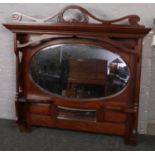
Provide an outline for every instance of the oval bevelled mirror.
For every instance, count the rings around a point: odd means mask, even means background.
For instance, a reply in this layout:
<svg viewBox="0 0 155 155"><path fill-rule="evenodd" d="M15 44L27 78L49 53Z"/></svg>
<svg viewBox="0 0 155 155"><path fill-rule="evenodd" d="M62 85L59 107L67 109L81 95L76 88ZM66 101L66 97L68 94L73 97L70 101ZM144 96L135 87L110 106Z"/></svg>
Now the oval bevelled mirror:
<svg viewBox="0 0 155 155"><path fill-rule="evenodd" d="M35 54L32 58L30 64L30 74L33 81L39 86L45 90L54 94L69 98L86 99L90 99L108 97L115 95L123 90L126 86L128 82L129 78L129 69L127 65L120 56L104 48L91 45L77 44L61 44L57 45L52 45L42 49Z"/></svg>

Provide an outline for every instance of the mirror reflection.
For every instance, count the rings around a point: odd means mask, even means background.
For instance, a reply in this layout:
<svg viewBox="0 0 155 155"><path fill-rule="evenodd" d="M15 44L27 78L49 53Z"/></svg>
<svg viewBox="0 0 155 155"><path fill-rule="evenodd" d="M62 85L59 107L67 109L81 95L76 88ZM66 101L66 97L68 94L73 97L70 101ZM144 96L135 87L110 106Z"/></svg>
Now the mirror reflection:
<svg viewBox="0 0 155 155"><path fill-rule="evenodd" d="M109 96L114 95L124 89L129 79L129 70L127 65L120 56L114 53L103 48L90 45L74 44L63 44L57 45L47 47L37 52L32 58L30 64L30 74L32 79L35 83L42 88L50 92L64 97L82 99L88 99L105 97Z"/></svg>

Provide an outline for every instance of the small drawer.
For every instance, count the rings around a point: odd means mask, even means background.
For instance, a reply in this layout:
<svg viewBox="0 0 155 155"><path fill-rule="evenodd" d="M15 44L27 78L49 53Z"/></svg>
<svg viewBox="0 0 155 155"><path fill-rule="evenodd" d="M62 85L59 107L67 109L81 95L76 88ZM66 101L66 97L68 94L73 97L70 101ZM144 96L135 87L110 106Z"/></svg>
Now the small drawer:
<svg viewBox="0 0 155 155"><path fill-rule="evenodd" d="M41 103L37 104L39 103L32 103L29 108L30 113L37 114L42 114L49 115L50 113L50 104L45 104Z"/></svg>
<svg viewBox="0 0 155 155"><path fill-rule="evenodd" d="M122 123L126 122L126 114L122 112L118 112L107 110L109 111L105 111L104 114L104 120L110 122L115 122Z"/></svg>

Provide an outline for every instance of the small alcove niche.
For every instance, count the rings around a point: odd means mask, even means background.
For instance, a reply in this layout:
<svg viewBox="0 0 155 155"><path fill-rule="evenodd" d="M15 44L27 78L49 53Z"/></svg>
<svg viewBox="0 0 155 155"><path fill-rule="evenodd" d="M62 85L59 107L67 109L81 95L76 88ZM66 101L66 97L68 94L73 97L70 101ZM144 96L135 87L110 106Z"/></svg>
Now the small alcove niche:
<svg viewBox="0 0 155 155"><path fill-rule="evenodd" d="M142 44L143 38L151 29L139 24L140 18L136 15L131 15L112 20L104 20L97 17L92 14L80 6L72 5L64 8L56 15L42 19L38 19L17 12L12 15L13 22L4 24L3 25L14 33L14 50L16 57L16 70L17 68L16 88L17 94L15 103L18 120L19 128L25 131L29 131L32 125L36 125L61 128L101 133L118 135L123 136L126 144L136 144L137 140L137 122L139 98L140 76L141 66Z"/></svg>

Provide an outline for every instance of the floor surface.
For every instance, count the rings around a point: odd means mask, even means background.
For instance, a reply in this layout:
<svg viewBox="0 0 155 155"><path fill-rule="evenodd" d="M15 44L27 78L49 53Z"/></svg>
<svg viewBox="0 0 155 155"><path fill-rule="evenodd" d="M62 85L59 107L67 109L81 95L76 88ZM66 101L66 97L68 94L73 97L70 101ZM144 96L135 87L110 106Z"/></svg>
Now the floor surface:
<svg viewBox="0 0 155 155"><path fill-rule="evenodd" d="M0 150L9 150L7 151L14 150L21 150L25 151L32 150L59 151L69 151L71 150L76 151L95 150L93 151L101 150L99 151L110 150L112 151L117 150L130 150L128 151L137 150L155 150L155 136L143 135L139 135L139 142L137 146L131 146L125 145L122 138L118 136L114 136L101 134L97 134L84 132L79 132L71 131L67 130L55 129L40 127L33 127L32 132L30 133L21 133L18 129L17 124L13 121L0 119Z"/></svg>

